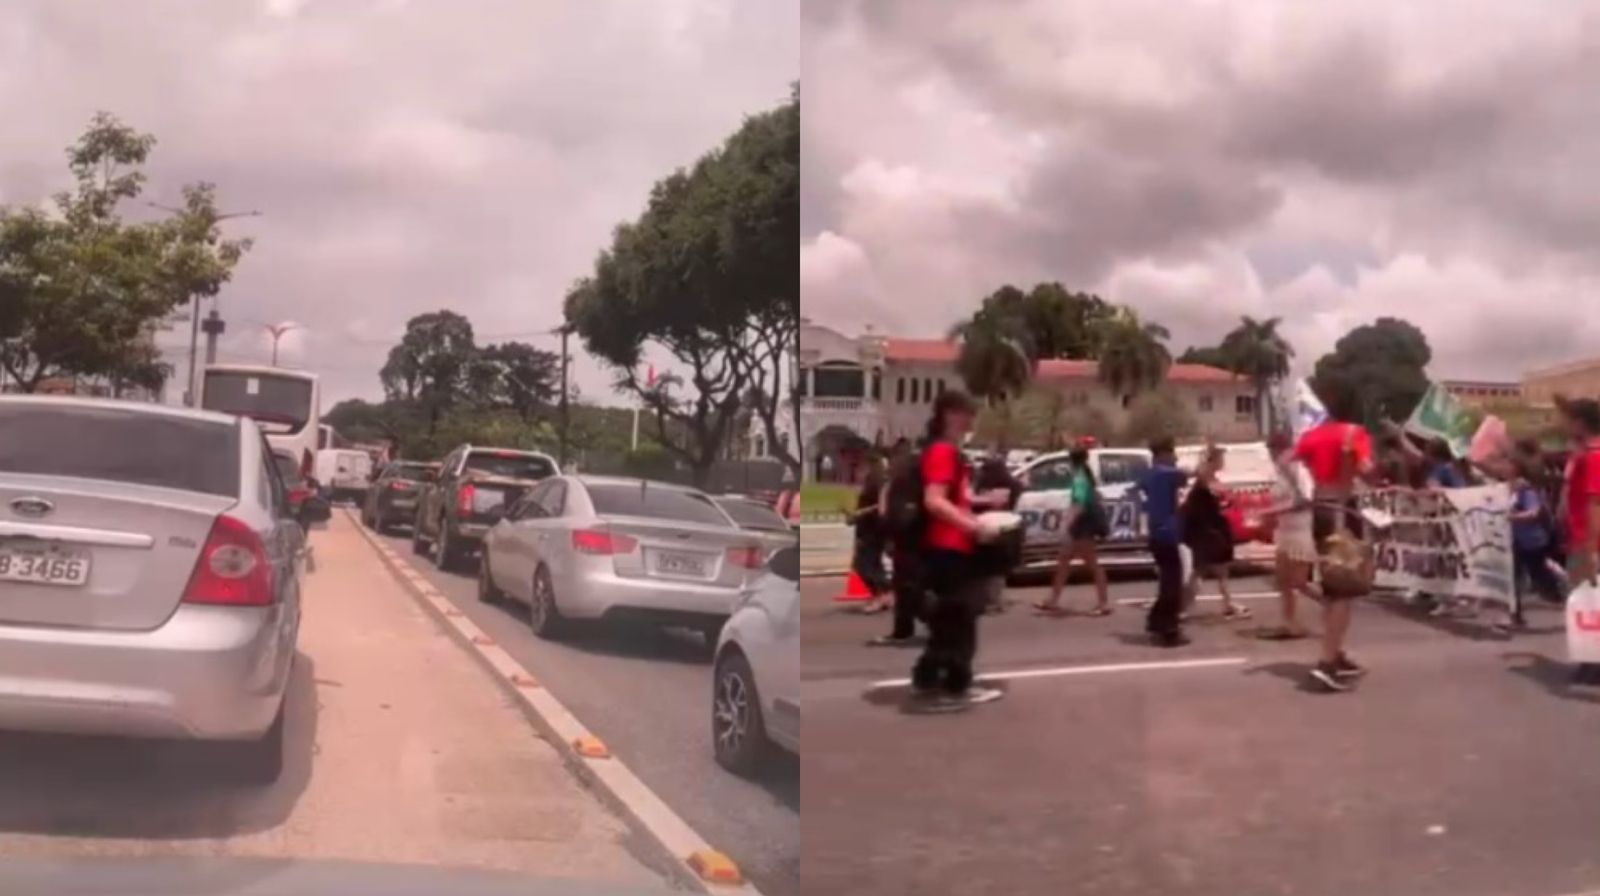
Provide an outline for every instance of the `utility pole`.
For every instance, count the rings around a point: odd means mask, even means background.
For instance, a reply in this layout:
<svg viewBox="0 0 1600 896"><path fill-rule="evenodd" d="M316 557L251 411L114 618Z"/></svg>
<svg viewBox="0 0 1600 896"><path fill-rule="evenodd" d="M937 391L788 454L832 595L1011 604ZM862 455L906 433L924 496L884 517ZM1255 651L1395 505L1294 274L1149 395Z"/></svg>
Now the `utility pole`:
<svg viewBox="0 0 1600 896"><path fill-rule="evenodd" d="M568 371L570 360L568 345L571 327L565 324L557 329L561 339L561 390L559 410L559 462L564 470L568 464L569 434L569 402Z"/></svg>

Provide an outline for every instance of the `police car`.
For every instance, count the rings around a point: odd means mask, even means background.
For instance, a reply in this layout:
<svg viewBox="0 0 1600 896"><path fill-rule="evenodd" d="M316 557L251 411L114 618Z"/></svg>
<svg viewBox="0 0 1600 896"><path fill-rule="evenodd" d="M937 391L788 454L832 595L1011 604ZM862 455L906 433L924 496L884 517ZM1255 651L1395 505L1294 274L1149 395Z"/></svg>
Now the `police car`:
<svg viewBox="0 0 1600 896"><path fill-rule="evenodd" d="M1150 451L1136 448L1094 448L1089 451L1089 461L1109 523L1110 536L1102 542L1099 555L1104 566L1144 566L1153 563L1147 544L1147 528L1138 497L1132 493L1134 484L1151 463ZM1023 566L1037 566L1055 562L1064 534L1064 527L1069 516L1072 467L1068 451L1045 454L1026 464L1017 474L1025 488L1015 507L1024 524Z"/></svg>

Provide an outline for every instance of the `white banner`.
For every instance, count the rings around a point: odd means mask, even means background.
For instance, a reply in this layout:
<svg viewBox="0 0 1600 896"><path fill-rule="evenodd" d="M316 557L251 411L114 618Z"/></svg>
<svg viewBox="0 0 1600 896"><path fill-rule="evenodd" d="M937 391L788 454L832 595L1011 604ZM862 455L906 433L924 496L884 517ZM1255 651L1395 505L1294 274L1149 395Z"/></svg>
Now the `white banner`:
<svg viewBox="0 0 1600 896"><path fill-rule="evenodd" d="M1394 518L1393 526L1371 538L1376 552L1376 585L1381 588L1415 589L1431 595L1481 598L1509 605L1513 598L1514 581L1509 520L1511 493L1504 483L1470 488L1438 490L1382 489L1364 497L1363 504L1380 509Z"/></svg>

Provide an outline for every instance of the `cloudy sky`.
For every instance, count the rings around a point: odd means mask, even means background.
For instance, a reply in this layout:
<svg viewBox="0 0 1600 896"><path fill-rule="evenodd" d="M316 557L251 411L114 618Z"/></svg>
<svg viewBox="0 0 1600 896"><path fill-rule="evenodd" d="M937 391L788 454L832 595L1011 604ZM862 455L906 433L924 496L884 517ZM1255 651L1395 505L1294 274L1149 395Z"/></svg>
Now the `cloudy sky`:
<svg viewBox="0 0 1600 896"><path fill-rule="evenodd" d="M802 72L805 92L802 285L807 315L853 332L865 324L909 334L936 334L1000 283L1055 279L1128 303L1175 331L1174 348L1217 339L1242 314L1279 316L1306 366L1351 327L1385 314L1402 315L1422 327L1434 348L1436 376L1514 377L1529 366L1600 351L1600 3L1481 0L1311 3L1142 0L807 0L802 19Z"/></svg>
<svg viewBox="0 0 1600 896"><path fill-rule="evenodd" d="M637 216L654 181L713 147L751 114L785 101L799 70L799 8L795 0L162 0L9 0L0 6L0 107L6 110L0 165L0 203L35 202L68 182L63 151L99 109L157 136L147 198L174 204L185 181L214 180L224 210L260 209L262 217L229 222L230 232L257 240L218 306L231 327L222 345L224 359L265 360L271 344L260 325L293 320L304 327L283 339L284 358L324 374L326 402L352 396L379 397L377 370L410 316L447 306L468 316L483 342L517 337L551 348L565 289L588 270L616 222ZM609 374L584 358L574 368L584 396L612 401ZM173 333L163 343L186 346L187 334Z"/></svg>

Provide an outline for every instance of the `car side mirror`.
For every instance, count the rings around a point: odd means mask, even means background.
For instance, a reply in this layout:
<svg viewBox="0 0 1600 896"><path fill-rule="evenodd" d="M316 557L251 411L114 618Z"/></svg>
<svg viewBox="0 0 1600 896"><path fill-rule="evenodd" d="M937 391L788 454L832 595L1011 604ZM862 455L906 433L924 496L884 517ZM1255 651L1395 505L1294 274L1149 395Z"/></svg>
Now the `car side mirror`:
<svg viewBox="0 0 1600 896"><path fill-rule="evenodd" d="M331 506L327 500L317 495L310 495L303 499L300 505L298 513L298 519L302 526L308 527L313 524L327 522L331 517Z"/></svg>

